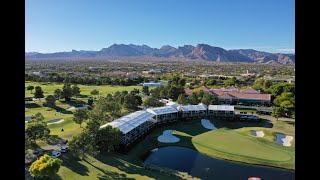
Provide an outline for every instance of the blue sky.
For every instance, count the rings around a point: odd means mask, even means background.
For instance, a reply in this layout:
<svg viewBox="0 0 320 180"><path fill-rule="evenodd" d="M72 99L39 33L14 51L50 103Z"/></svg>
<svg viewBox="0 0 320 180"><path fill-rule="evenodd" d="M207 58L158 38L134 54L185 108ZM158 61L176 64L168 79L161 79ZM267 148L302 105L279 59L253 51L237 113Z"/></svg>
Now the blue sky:
<svg viewBox="0 0 320 180"><path fill-rule="evenodd" d="M187 44L195 45L203 43L228 49L249 48L272 52L294 52L295 44L295 10L294 0L26 0L25 31L25 45L26 52L36 51L41 52L52 52L78 50L100 50L113 44L145 44L152 47L160 47L168 44L175 47Z"/></svg>

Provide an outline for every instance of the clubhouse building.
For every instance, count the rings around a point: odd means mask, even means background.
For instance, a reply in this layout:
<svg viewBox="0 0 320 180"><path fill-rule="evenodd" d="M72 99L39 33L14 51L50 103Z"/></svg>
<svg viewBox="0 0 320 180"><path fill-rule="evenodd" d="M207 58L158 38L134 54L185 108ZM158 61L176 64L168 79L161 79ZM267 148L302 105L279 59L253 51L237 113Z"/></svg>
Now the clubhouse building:
<svg viewBox="0 0 320 180"><path fill-rule="evenodd" d="M219 104L234 105L238 104L249 105L257 105L255 104L264 105L269 105L271 102L271 94L264 94L250 87L247 88L243 90L241 90L233 86L229 87L230 88L212 89L208 89L207 87L203 86L201 87L204 92L207 92L219 98ZM194 90L188 89L186 89L185 92L188 95L192 94Z"/></svg>

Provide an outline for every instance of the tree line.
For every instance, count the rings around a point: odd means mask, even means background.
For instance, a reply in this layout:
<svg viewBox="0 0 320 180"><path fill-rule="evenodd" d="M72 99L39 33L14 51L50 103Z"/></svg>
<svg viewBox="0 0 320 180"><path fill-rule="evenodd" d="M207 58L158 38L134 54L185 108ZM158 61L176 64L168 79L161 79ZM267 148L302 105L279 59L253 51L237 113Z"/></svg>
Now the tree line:
<svg viewBox="0 0 320 180"><path fill-rule="evenodd" d="M42 82L47 82L68 83L74 84L91 85L112 85L127 86L136 85L140 83L147 82L149 81L149 79L145 77L140 76L133 78L117 76L113 77L106 76L100 77L102 76L89 76L85 75L83 76L79 76L65 75L67 76L60 75L56 73L51 73L45 76L41 76L32 74L25 74L25 80L27 81Z"/></svg>
<svg viewBox="0 0 320 180"><path fill-rule="evenodd" d="M273 113L274 117L287 116L291 117L295 115L295 84L291 83L279 83L273 82L263 79L257 79L254 83L253 88L254 88L261 91L265 93L271 93L272 95L272 101L275 106L273 109Z"/></svg>

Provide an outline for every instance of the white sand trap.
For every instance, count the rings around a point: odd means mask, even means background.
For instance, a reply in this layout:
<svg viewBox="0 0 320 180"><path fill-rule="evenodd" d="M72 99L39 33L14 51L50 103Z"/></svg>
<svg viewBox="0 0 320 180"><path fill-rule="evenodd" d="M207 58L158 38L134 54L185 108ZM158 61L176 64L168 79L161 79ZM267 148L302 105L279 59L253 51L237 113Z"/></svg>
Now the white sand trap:
<svg viewBox="0 0 320 180"><path fill-rule="evenodd" d="M25 117L25 123L27 123L33 119L30 117Z"/></svg>
<svg viewBox="0 0 320 180"><path fill-rule="evenodd" d="M177 137L173 135L172 136L173 130L165 130L162 135L158 137L158 141L164 143L174 143L179 141L181 140Z"/></svg>
<svg viewBox="0 0 320 180"><path fill-rule="evenodd" d="M291 143L289 143L293 140L293 136L283 135L285 134L276 133L276 138L277 136L276 143L280 144L284 146L291 146Z"/></svg>
<svg viewBox="0 0 320 180"><path fill-rule="evenodd" d="M201 122L203 126L207 129L213 130L217 129L210 121L206 119L202 119Z"/></svg>
<svg viewBox="0 0 320 180"><path fill-rule="evenodd" d="M64 119L53 119L55 120L51 120L47 122L47 125L53 124L60 123L64 121Z"/></svg>
<svg viewBox="0 0 320 180"><path fill-rule="evenodd" d="M251 134L257 137L263 137L264 135L263 131L257 131L253 130L252 129Z"/></svg>
<svg viewBox="0 0 320 180"><path fill-rule="evenodd" d="M86 106L76 107L73 106L67 109L69 111L73 111L79 109L86 109L87 107Z"/></svg>

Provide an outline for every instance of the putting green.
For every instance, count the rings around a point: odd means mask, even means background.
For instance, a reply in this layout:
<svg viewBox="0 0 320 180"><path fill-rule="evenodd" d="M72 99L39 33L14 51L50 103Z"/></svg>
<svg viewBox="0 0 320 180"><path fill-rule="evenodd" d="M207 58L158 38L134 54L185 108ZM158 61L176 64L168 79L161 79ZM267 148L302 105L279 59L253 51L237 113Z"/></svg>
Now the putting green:
<svg viewBox="0 0 320 180"><path fill-rule="evenodd" d="M219 129L220 130L211 131L192 137L192 142L195 148L200 152L210 155L218 157L225 158L233 160L246 160L247 162L261 164L261 162L265 162L265 164L290 164L290 162L294 161L294 153L281 147L278 147L274 144L267 142L262 142L258 140L253 137L248 136L235 132Z"/></svg>

